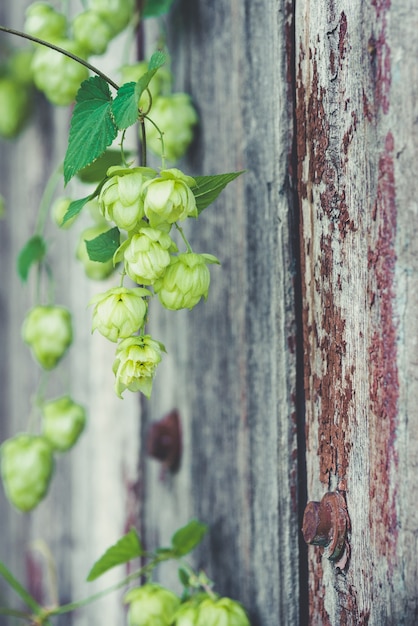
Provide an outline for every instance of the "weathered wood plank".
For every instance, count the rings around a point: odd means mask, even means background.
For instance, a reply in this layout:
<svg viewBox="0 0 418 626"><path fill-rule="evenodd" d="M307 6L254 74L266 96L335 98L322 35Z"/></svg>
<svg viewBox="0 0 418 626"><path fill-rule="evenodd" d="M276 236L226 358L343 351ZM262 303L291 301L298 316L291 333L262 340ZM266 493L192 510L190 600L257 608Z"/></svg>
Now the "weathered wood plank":
<svg viewBox="0 0 418 626"><path fill-rule="evenodd" d="M415 66L416 44L411 35L411 24L416 24L417 10L412 2L322 2L314 7L308 2L297 3L297 128L299 169L298 180L302 214L302 249L304 304L308 490L310 499L319 500L326 490L345 490L351 523L351 558L344 574L321 558L319 549L310 550L310 624L414 624L417 616L416 568L406 550L407 543L416 544L417 520L410 508L411 475L417 459L416 432L416 385L413 367L416 330L413 293L417 278L415 255L416 185L411 166L416 155L416 70Z"/></svg>
<svg viewBox="0 0 418 626"><path fill-rule="evenodd" d="M153 310L154 332L168 347L165 371L156 379L155 396L145 410L148 420L156 420L175 406L180 410L184 435L184 455L181 470L175 477L160 481L158 469L150 461L147 482L146 528L149 539L168 538L176 523L195 514L210 525L210 533L195 562L216 580L218 592L240 599L250 610L253 625L298 624L298 533L296 484L295 365L295 327L293 301L294 257L292 237L293 217L292 192L289 186L289 161L292 149L292 98L288 91L286 57L286 34L290 33L290 3L260 2L179 2L171 21L170 47L178 89L187 88L195 101L201 119L198 138L186 166L195 174L247 169L245 175L230 185L214 206L190 226L190 240L194 250L218 255L223 267L211 269L212 281L208 302L176 317ZM175 582L175 571L163 579Z"/></svg>

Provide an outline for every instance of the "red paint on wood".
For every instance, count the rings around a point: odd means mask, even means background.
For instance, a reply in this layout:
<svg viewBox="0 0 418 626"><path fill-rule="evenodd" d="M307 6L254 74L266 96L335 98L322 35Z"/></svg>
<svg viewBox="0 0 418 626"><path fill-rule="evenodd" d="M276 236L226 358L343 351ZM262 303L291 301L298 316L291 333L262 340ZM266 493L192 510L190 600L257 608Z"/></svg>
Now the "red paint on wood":
<svg viewBox="0 0 418 626"><path fill-rule="evenodd" d="M328 487L330 483L330 475L337 475L340 481L345 479L348 463L348 458L351 447L351 442L347 441L345 436L348 431L348 413L353 394L351 372L345 373L343 366L346 353L345 328L345 320L339 308L335 303L333 290L334 280L332 274L334 263L331 236L321 236L322 257L321 262L321 281L316 288L321 292L322 305L321 330L316 332L316 341L322 357L323 371L313 376L313 385L320 407L320 411L318 419L318 451L320 472L319 479Z"/></svg>
<svg viewBox="0 0 418 626"><path fill-rule="evenodd" d="M348 25L347 24L347 19L346 15L343 10L340 17L339 30L339 43L338 45L340 61L340 66L341 68L341 63L345 55L346 49L346 37Z"/></svg>
<svg viewBox="0 0 418 626"><path fill-rule="evenodd" d="M374 293L371 308L375 318L375 330L372 336L369 350L370 362L370 406L373 422L373 428L371 434L373 448L370 495L371 502L370 523L380 553L386 557L390 566L394 566L398 530L396 510L396 486L391 479L398 462L395 445L398 416L399 384L397 362L397 331L394 305L395 291L394 287L396 259L395 241L396 237L396 208L394 162L394 139L390 131L386 138L384 151L379 160L379 174L375 212L377 238L368 250L368 261L371 278L370 290Z"/></svg>
<svg viewBox="0 0 418 626"><path fill-rule="evenodd" d="M386 13L390 8L391 0L374 0L371 4L375 7L379 30L378 35L372 35L369 40L369 50L372 61L372 68L374 75L374 99L377 110L381 108L384 114L388 114L390 100L389 97L391 82L391 51L386 38L386 34L387 20Z"/></svg>
<svg viewBox="0 0 418 626"><path fill-rule="evenodd" d="M310 559L309 566L309 574L311 583L309 587L309 624L312 626L332 626L330 617L325 607L325 590L323 582L322 549L316 547L314 558Z"/></svg>

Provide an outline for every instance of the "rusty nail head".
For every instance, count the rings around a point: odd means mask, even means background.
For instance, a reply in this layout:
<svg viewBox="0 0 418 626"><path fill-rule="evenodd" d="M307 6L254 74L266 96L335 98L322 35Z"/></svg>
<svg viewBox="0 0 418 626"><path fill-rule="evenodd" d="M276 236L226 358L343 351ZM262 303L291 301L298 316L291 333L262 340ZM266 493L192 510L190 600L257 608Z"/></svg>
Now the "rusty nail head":
<svg viewBox="0 0 418 626"><path fill-rule="evenodd" d="M150 456L162 462L165 469L175 472L179 468L181 455L181 431L179 411L174 409L161 419L150 426L147 439L147 451Z"/></svg>
<svg viewBox="0 0 418 626"><path fill-rule="evenodd" d="M331 560L336 560L341 554L344 548L347 533L349 526L349 521L345 499L341 493L337 492L331 492L324 495L320 503L312 501L307 503L304 513L302 531L304 539L308 544L322 546L326 548L326 556Z"/></svg>

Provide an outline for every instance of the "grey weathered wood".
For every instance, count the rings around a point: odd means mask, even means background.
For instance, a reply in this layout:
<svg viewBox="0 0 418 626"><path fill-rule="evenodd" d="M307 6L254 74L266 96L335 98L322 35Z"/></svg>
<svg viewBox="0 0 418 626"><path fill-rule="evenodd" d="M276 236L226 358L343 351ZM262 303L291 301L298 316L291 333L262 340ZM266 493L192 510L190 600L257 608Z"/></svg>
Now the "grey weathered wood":
<svg viewBox="0 0 418 626"><path fill-rule="evenodd" d="M179 474L161 481L155 464L147 471L145 516L147 538L167 540L175 525L194 514L210 525L209 537L195 560L217 583L216 591L240 599L250 610L253 625L298 624L298 546L295 401L295 327L293 307L294 256L292 238L293 219L292 192L289 186L289 163L292 147L292 95L287 84L286 43L290 43L289 3L268 2L178 2L172 15L170 45L177 88L191 92L201 119L197 141L185 166L194 174L247 169L246 173L226 190L213 208L208 209L190 229L190 240L194 251L217 254L223 266L211 268L212 281L208 303L177 316L152 309L153 331L166 344L169 353L161 373L156 377L154 399L144 407L148 421L157 419L175 406L180 410L184 433L184 458ZM175 572L162 579L175 580Z"/></svg>
<svg viewBox="0 0 418 626"><path fill-rule="evenodd" d="M416 624L418 612L418 592L415 550L418 527L413 498L417 457L417 388L415 371L417 254L416 230L417 208L417 187L415 171L417 98L416 39L412 34L418 18L416 3L399 0L366 2L296 2L298 184L302 211L302 270L304 309L305 378L307 435L307 474L309 498L318 501L327 490L345 490L352 528L350 537L351 557L344 573L322 559L320 548L309 549L310 624L358 624Z"/></svg>

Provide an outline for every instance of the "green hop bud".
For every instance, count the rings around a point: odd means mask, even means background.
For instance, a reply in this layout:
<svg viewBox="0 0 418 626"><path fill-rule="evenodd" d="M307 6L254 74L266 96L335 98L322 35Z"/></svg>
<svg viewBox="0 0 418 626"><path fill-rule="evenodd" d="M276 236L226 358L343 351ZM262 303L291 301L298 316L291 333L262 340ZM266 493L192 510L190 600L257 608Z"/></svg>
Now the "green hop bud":
<svg viewBox="0 0 418 626"><path fill-rule="evenodd" d="M9 61L10 73L16 81L22 85L29 86L33 85L33 75L31 65L34 52L33 47L29 48L22 48L14 51Z"/></svg>
<svg viewBox="0 0 418 626"><path fill-rule="evenodd" d="M49 370L53 369L64 355L72 342L72 333L71 314L66 308L57 306L35 306L27 314L23 324L22 331L23 340L31 347L34 356L38 362L44 369Z"/></svg>
<svg viewBox="0 0 418 626"><path fill-rule="evenodd" d="M133 15L135 7L135 0L91 0L89 5L91 10L97 13L107 21L111 27L114 35L119 33L129 24L130 20Z"/></svg>
<svg viewBox="0 0 418 626"><path fill-rule="evenodd" d="M54 50L44 47L39 47L35 52L32 63L33 76L36 87L44 93L51 103L60 106L65 106L72 103L75 99L76 95L81 83L88 78L88 69L74 60ZM53 43L73 54L84 59L85 51L79 43L71 40L59 40Z"/></svg>
<svg viewBox="0 0 418 626"><path fill-rule="evenodd" d="M208 598L208 594L197 594L190 599L186 602L182 603L177 610L174 616L173 626L196 626L198 618L199 610L199 605L204 599Z"/></svg>
<svg viewBox="0 0 418 626"><path fill-rule="evenodd" d="M172 592L165 588L155 583L148 583L140 587L131 589L124 597L124 602L130 604L128 615L128 620L129 626L171 626L175 612L180 603L180 599Z"/></svg>
<svg viewBox="0 0 418 626"><path fill-rule="evenodd" d="M146 216L149 220L152 227L156 227L163 222L173 223L191 217L198 217L195 197L190 187L195 185L194 179L185 175L179 170L175 168L166 170L161 170L160 177L149 181L145 182L143 186L145 195L144 200L144 211Z"/></svg>
<svg viewBox="0 0 418 626"><path fill-rule="evenodd" d="M194 626L251 626L248 618L242 606L238 603L229 598L210 599L208 598L199 605L198 618Z"/></svg>
<svg viewBox="0 0 418 626"><path fill-rule="evenodd" d="M77 404L67 395L51 401L43 405L42 410L43 417L42 422L42 432L44 437L50 444L53 449L60 452L65 452L74 446L85 427L86 419L85 409L80 405Z"/></svg>
<svg viewBox="0 0 418 626"><path fill-rule="evenodd" d="M66 16L58 12L48 3L44 2L35 2L29 6L26 12L26 18L24 26L25 32L35 37L48 41L53 41L64 38L66 33L67 23Z"/></svg>
<svg viewBox="0 0 418 626"><path fill-rule="evenodd" d="M111 341L116 342L120 339L129 337L139 330L143 326L147 312L147 303L143 298L152 294L146 289L142 288L129 289L122 287L118 287L110 289L104 293L96 295L91 299L89 304L94 304L92 332L97 329L100 333Z"/></svg>
<svg viewBox="0 0 418 626"><path fill-rule="evenodd" d="M51 446L43 437L26 434L20 434L4 442L0 448L1 458L1 473L6 494L11 503L19 510L26 512L34 508L46 496L54 466L53 456Z"/></svg>
<svg viewBox="0 0 418 626"><path fill-rule="evenodd" d="M20 84L10 77L6 77L0 78L0 137L7 138L15 137L19 133L28 117L29 93L28 89Z"/></svg>
<svg viewBox="0 0 418 626"><path fill-rule="evenodd" d="M136 336L123 339L117 347L113 370L116 378L115 385L115 390L118 396L122 399L122 392L126 389L133 391L140 391L149 399L152 389L153 379L158 365L162 359L161 352L165 352L165 348L162 343L152 339L148 334L144 336Z"/></svg>
<svg viewBox="0 0 418 626"><path fill-rule="evenodd" d="M164 132L164 147L165 155L169 160L174 162L181 158L186 152L193 138L193 128L199 119L191 101L190 95L183 93L178 93L167 96L163 96L156 98L153 102L151 114L152 120ZM161 155L162 147L159 133L154 125L150 122L146 120L147 145L156 155Z"/></svg>
<svg viewBox="0 0 418 626"><path fill-rule="evenodd" d="M172 310L178 310L184 308L192 309L202 298L207 299L210 282L210 274L206 264L214 263L219 264L218 259L212 255L206 254L185 253L172 257L170 265L166 270L162 277L154 283L154 289L157 294L162 305L166 308Z"/></svg>
<svg viewBox="0 0 418 626"><path fill-rule="evenodd" d="M123 257L125 261L125 268L127 273L131 279L139 284L152 285L156 279L162 276L171 261L170 251L177 251L177 246L168 234L160 230L148 227L144 227L139 232L134 234L126 241L119 248L115 255L115 260L119 260Z"/></svg>
<svg viewBox="0 0 418 626"><path fill-rule="evenodd" d="M115 268L112 259L105 262L100 262L91 260L88 254L85 242L94 239L101 234L109 230L109 226L106 222L102 221L102 223L93 226L86 229L81 233L76 252L76 258L82 262L86 276L92 280L104 280L112 274Z"/></svg>
<svg viewBox="0 0 418 626"><path fill-rule="evenodd" d="M55 224L60 228L64 229L68 229L74 222L77 218L79 214L75 215L64 223L63 222L65 216L67 212L68 208L72 201L71 197L58 197L54 202L51 208L51 216Z"/></svg>
<svg viewBox="0 0 418 626"><path fill-rule="evenodd" d="M155 171L150 168L136 167L138 168L121 168L116 166L110 168L107 172L108 179L103 186L99 196L99 204L102 213L106 220L114 222L118 227L129 231L136 227L138 223L142 218L144 214L142 191L144 182L155 176Z"/></svg>
<svg viewBox="0 0 418 626"><path fill-rule="evenodd" d="M92 10L88 10L76 16L73 22L73 35L75 40L78 41L88 54L100 55L105 52L109 43L113 36L114 32L109 22L106 21L103 16Z"/></svg>

